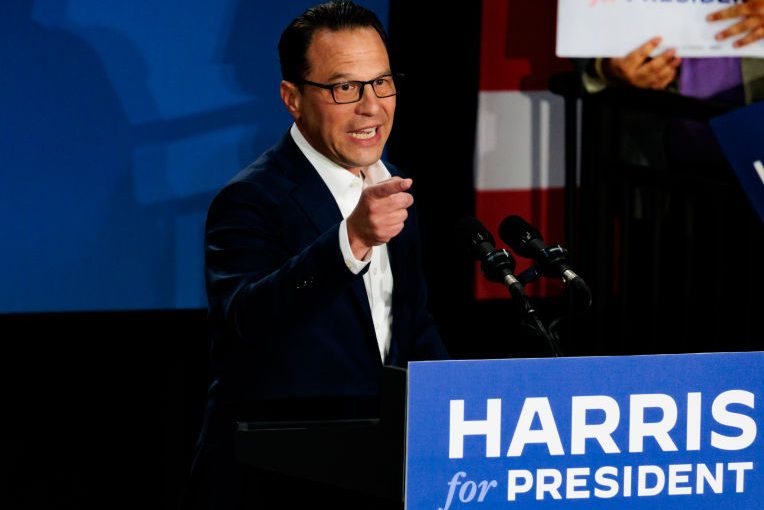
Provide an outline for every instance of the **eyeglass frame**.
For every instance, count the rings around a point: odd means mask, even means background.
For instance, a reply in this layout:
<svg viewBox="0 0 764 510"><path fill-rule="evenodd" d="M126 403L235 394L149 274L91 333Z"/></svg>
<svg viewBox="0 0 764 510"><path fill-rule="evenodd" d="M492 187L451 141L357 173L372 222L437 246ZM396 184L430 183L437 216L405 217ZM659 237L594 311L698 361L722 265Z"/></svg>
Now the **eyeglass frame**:
<svg viewBox="0 0 764 510"><path fill-rule="evenodd" d="M376 97L380 99L384 98L393 97L398 94L398 85L396 82L396 77L399 81L403 76L402 74L394 73L386 73L367 81L355 80L348 80L332 84L323 84L303 79L296 82L296 84L305 84L328 90L330 91L333 101L337 104L352 104L362 101L366 85L370 85ZM356 84L360 87L359 90L358 99L353 101L339 102L335 97L334 92L334 88L346 84ZM377 79L391 77L395 88L395 93L383 96L379 96L376 91L373 84Z"/></svg>

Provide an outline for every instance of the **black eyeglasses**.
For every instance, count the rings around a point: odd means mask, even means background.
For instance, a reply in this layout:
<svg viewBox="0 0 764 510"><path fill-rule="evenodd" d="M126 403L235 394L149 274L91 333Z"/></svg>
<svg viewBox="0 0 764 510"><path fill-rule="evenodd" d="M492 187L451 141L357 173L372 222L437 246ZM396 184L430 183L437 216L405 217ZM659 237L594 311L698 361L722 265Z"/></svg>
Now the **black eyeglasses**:
<svg viewBox="0 0 764 510"><path fill-rule="evenodd" d="M398 93L398 89L395 78L393 74L386 74L368 81L349 81L333 84L322 84L306 80L301 80L297 83L306 84L328 90L330 90L333 100L338 104L345 104L357 102L362 99L365 88L367 84L372 86L373 91L378 98L384 98L394 96Z"/></svg>

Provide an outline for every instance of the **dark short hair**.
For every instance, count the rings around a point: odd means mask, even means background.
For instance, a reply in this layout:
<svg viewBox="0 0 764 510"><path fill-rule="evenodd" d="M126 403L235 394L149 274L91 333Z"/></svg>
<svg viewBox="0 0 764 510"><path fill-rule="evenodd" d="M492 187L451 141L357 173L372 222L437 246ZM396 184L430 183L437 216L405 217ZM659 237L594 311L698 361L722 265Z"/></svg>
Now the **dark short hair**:
<svg viewBox="0 0 764 510"><path fill-rule="evenodd" d="M286 29L282 32L278 46L282 78L287 81L298 83L308 74L309 70L306 54L314 34L321 29L335 31L359 28L373 28L380 36L387 49L387 37L382 24L376 15L371 11L348 0L335 0L314 6L293 20Z"/></svg>

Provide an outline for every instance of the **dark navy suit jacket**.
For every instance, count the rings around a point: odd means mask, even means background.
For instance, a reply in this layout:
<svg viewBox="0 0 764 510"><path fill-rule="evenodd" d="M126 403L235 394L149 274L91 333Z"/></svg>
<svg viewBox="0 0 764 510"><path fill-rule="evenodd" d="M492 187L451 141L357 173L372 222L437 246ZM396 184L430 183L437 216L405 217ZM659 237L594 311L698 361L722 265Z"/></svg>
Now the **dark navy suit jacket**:
<svg viewBox="0 0 764 510"><path fill-rule="evenodd" d="M279 143L230 181L211 203L206 224L206 277L212 339L211 356L223 400L239 402L296 397L378 395L382 365L362 275L355 275L347 268L340 250L338 229L343 217L327 186L288 134ZM423 273L416 210L411 206L403 231L387 244L394 280L392 337L387 364L405 367L409 360L442 359L448 356L427 309L427 293ZM392 175L401 175L394 167L386 164Z"/></svg>
<svg viewBox="0 0 764 510"><path fill-rule="evenodd" d="M350 401L378 397L383 369L362 274L354 275L346 265L339 247L340 210L324 182L288 133L278 144L237 175L213 199L206 222L206 273L213 376L205 419L197 447L187 501L187 508L237 508L246 498L242 495L252 483L240 482L242 475L233 454L234 421L251 417L250 411L266 408L268 402L304 402L327 397ZM409 360L443 359L448 356L426 307L427 295L423 273L416 210L411 206L403 231L387 244L394 279L392 337L387 364L405 368ZM401 175L394 167L386 165L393 175Z"/></svg>

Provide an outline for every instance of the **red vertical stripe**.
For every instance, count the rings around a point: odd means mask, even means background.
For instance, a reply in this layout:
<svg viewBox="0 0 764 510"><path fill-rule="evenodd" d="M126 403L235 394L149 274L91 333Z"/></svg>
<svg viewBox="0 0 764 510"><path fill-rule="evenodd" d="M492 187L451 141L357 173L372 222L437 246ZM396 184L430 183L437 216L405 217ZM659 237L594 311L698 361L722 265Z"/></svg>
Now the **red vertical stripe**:
<svg viewBox="0 0 764 510"><path fill-rule="evenodd" d="M483 0L481 44L480 88L484 91L513 90L547 90L549 77L555 73L571 69L570 62L555 57L557 2L548 0Z"/></svg>
<svg viewBox="0 0 764 510"><path fill-rule="evenodd" d="M545 0L483 0L481 43L480 91L544 91L548 89L549 76L572 68L569 61L555 57L557 2ZM564 211L564 195L562 187L548 189L476 191L476 215L490 231L496 235L498 246L505 247L497 236L499 223L510 214L520 215L539 229L549 245L563 241ZM507 290L501 285L488 282L480 275L476 276L475 294L478 299L507 298ZM544 296L560 294L562 283L555 280L544 279L540 282L529 285L526 290L531 296ZM531 262L524 259L518 259L517 273L530 266Z"/></svg>

